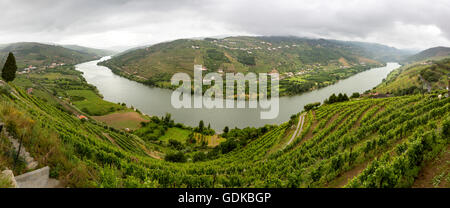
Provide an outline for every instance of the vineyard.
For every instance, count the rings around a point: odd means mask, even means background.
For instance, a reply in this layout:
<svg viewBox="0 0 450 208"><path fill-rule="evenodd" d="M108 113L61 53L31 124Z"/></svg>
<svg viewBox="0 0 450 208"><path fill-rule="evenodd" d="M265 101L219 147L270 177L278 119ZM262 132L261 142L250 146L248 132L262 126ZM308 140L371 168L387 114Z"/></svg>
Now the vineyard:
<svg viewBox="0 0 450 208"><path fill-rule="evenodd" d="M449 148L450 98L438 99L436 95L414 95L377 99L361 99L325 105L306 112L302 132L298 132L297 137L285 148L274 149L280 142L288 129L298 122L287 122L272 129L243 147L221 155L215 159L199 162L174 163L151 157L152 147L139 137L104 125L91 120L83 121L78 118L26 93L18 87L13 86L6 92L0 93L0 118L7 121L16 110L33 121L33 127L29 135L38 135L43 131L55 133L59 139L62 154L67 164L52 162L52 157L38 151L33 151L33 139L24 138L24 144L34 157L41 161L46 161L53 171L51 175L63 181L70 187L353 187L411 187L425 163ZM294 119L298 120L299 113Z"/></svg>

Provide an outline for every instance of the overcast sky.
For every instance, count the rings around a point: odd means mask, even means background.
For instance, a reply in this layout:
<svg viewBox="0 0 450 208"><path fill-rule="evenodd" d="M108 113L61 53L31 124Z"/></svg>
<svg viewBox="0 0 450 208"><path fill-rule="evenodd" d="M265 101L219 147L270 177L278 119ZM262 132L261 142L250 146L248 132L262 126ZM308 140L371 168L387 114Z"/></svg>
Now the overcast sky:
<svg viewBox="0 0 450 208"><path fill-rule="evenodd" d="M65 44L75 44L97 48L105 48L143 45L181 38L232 35L290 35L306 37L376 42L400 48L411 48L422 49L438 46L450 46L450 0L395 0L373 0L331 0L327 1L315 0L261 0L257 1L233 0L87 0L0 0L0 43L30 41Z"/></svg>

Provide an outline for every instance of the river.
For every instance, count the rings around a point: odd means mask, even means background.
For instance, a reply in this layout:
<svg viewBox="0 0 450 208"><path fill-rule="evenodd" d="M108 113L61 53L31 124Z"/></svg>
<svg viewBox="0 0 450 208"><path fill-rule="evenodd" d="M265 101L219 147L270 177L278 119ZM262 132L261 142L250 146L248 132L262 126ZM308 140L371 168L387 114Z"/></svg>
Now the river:
<svg viewBox="0 0 450 208"><path fill-rule="evenodd" d="M260 108L253 109L249 108L239 109L208 109L204 108L198 109L176 109L171 106L171 90L150 87L134 81L129 80L114 74L109 68L97 65L98 62L106 59L110 57L105 57L99 60L87 62L76 65L76 70L83 72L83 75L87 82L97 87L99 91L104 97L105 100L116 103L125 103L129 106L132 105L137 108L145 114L161 116L166 113L170 113L175 122L191 126L197 126L200 120L204 121L206 125L210 123L212 128L219 132L226 126L232 128L237 127L241 128L249 126L258 127L268 124L280 124L287 121L291 115L300 112L305 104L316 102L321 102L327 98L333 93L345 93L350 96L354 92L363 92L376 86L393 70L401 66L397 63L389 63L384 67L375 68L362 72L329 86L299 95L287 97L279 97L280 106L278 118L267 120L260 119Z"/></svg>

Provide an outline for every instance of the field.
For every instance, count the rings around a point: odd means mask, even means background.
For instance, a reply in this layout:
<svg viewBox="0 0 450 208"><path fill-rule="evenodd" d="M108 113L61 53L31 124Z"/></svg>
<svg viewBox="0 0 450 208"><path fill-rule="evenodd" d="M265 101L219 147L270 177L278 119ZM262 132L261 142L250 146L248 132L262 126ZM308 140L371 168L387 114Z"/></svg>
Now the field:
<svg viewBox="0 0 450 208"><path fill-rule="evenodd" d="M185 143L189 137L189 136L191 133L191 131L184 129L176 128L169 128L162 137L161 137L158 139L164 142L168 142L170 138L171 139L176 140L180 142Z"/></svg>
<svg viewBox="0 0 450 208"><path fill-rule="evenodd" d="M107 115L101 116L95 116L91 117L98 121L103 122L109 126L119 129L125 129L127 128L131 130L139 129L141 121L142 122L148 122L148 119L144 118L143 117L142 115L136 112L115 112L117 113L112 113Z"/></svg>
<svg viewBox="0 0 450 208"><path fill-rule="evenodd" d="M97 116L105 115L116 111L125 109L123 106L103 100L101 97L91 90L69 90L65 92L71 99L73 103L77 108L86 113L90 115Z"/></svg>
<svg viewBox="0 0 450 208"><path fill-rule="evenodd" d="M194 138L195 138L197 143L200 144L203 142L206 142L207 146L210 147L215 147L219 145L222 142L226 141L226 139L221 137L218 135L204 135L196 133L195 135L194 133Z"/></svg>

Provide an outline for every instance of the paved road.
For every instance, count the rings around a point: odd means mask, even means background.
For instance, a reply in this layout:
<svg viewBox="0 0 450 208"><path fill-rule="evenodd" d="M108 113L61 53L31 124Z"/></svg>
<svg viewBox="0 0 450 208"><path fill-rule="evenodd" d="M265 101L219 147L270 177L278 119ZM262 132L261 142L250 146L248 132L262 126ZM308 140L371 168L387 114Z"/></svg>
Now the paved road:
<svg viewBox="0 0 450 208"><path fill-rule="evenodd" d="M285 146L286 147L293 142L293 141L297 136L298 133L302 132L303 125L304 121L305 114L301 114L299 117L299 121L296 129L294 133L289 141ZM298 131L299 129L300 127L300 131Z"/></svg>

